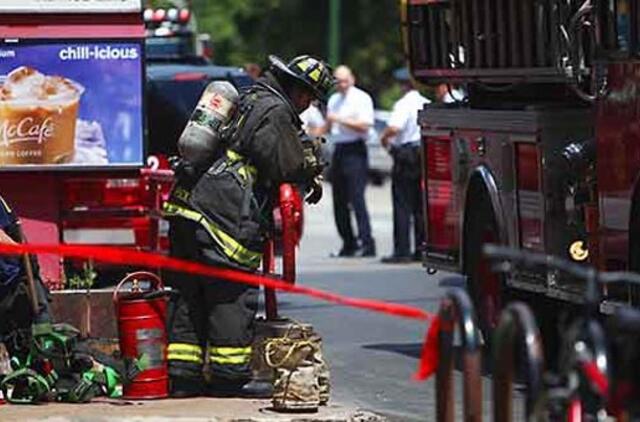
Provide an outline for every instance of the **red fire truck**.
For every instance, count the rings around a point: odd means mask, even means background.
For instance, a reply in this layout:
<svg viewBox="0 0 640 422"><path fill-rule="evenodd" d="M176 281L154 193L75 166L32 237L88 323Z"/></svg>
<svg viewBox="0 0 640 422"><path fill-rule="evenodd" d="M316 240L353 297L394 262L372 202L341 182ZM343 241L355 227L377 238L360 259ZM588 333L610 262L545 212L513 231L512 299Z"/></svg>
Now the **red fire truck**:
<svg viewBox="0 0 640 422"><path fill-rule="evenodd" d="M581 302L584 285L553 271L517 270L507 276L496 277L481 253L481 245L490 242L561 256L605 270L640 270L640 64L640 5L633 0L403 0L401 4L405 51L414 80L427 84L448 84L454 94L464 91L455 104L426 106L419 116L422 133L425 216L427 231L425 262L428 267L446 269L464 273L484 331L492 329L506 300L514 296L527 297L533 305ZM603 312L620 302L638 303L638 292L629 287L604 291ZM541 317L556 315L548 309Z"/></svg>

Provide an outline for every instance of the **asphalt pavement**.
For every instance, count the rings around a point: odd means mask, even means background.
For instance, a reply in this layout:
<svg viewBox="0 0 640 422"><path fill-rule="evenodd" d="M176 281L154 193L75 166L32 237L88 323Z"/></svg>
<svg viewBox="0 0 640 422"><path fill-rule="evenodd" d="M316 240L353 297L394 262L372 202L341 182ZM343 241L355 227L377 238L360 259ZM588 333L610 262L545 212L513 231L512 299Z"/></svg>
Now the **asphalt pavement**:
<svg viewBox="0 0 640 422"><path fill-rule="evenodd" d="M390 420L435 420L435 392L433 379L423 382L413 381L412 376L417 368L421 347L427 328L425 323L342 306L295 295L280 295L281 314L311 323L324 338L324 347L332 373L333 396L341 401L387 415ZM305 211L305 232L298 256L298 283L327 290L352 297L372 298L415 307L432 312L437 312L440 299L449 285L461 284L446 278L452 274L439 273L429 276L420 263L395 265L380 263L380 257L392 252L392 215L390 186L388 182L382 186L370 186L367 190L367 201L371 217L373 233L378 245L378 258L330 258L330 252L339 249L341 243L334 225L330 186L326 186L325 196L319 205L307 207ZM486 379L484 389L487 398L490 385Z"/></svg>

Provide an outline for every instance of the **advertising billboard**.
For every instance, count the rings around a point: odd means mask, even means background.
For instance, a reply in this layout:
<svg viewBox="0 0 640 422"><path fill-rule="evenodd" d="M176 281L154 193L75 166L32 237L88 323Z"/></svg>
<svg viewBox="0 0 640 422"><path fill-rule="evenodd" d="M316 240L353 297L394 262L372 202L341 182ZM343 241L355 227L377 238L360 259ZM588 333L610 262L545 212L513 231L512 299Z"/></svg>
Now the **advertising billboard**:
<svg viewBox="0 0 640 422"><path fill-rule="evenodd" d="M0 6L0 11L7 13L9 12L18 13L84 13L88 12L121 13L137 12L142 10L142 0L2 0Z"/></svg>
<svg viewBox="0 0 640 422"><path fill-rule="evenodd" d="M34 40L0 44L0 170L35 167L55 169L97 167L140 166L143 162L143 46L139 40L125 41L78 42L74 41L39 42Z"/></svg>

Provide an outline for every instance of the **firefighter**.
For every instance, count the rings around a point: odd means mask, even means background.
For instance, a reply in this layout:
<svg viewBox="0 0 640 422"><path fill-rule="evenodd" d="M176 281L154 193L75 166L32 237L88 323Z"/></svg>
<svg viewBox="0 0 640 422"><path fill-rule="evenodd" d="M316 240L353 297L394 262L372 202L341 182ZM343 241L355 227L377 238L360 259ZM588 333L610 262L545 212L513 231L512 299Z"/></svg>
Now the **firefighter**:
<svg viewBox="0 0 640 422"><path fill-rule="evenodd" d="M307 183L307 202L316 203L321 197L321 186L318 181L322 168L318 143L302 141L300 114L314 98L324 102L333 84L332 72L324 62L309 56L298 56L287 64L274 56L269 56L270 67L254 86L240 94L236 109L227 126L225 146L221 155L193 186L174 188L174 193L163 209L170 222L171 256L246 271L255 271L260 263L264 235L270 226L273 194L282 182ZM172 397L185 397L201 395L244 397L269 397L273 387L251 380L249 365L258 291L256 287L214 279L174 274L169 282L180 294L175 299L168 323L169 335L168 357Z"/></svg>
<svg viewBox="0 0 640 422"><path fill-rule="evenodd" d="M34 314L27 282L27 271L23 257L0 255L0 339L6 346L11 356L29 351L22 348L26 346L20 337L25 333L29 333L33 324L50 322L50 318L46 287L42 283L38 274L37 260L31 258L31 264L35 282L37 310ZM0 196L0 243L11 244L21 243L24 239L18 218L12 209L4 199Z"/></svg>

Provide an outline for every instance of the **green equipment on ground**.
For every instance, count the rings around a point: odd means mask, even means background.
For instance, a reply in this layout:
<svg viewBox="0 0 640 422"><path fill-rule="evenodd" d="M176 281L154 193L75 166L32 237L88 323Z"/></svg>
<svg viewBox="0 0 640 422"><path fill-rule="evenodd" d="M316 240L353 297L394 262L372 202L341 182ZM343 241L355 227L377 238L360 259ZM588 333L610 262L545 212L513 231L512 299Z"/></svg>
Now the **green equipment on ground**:
<svg viewBox="0 0 640 422"><path fill-rule="evenodd" d="M32 404L47 401L57 401L75 403L87 402L98 395L105 395L114 398L122 395L122 378L116 370L98 362L90 355L76 350L80 331L68 324L52 324L46 323L33 325L30 335L25 337L29 339L29 352L26 358L22 361L14 357L12 361L12 372L4 376L0 382L0 388L6 400L15 404Z"/></svg>
<svg viewBox="0 0 640 422"><path fill-rule="evenodd" d="M89 355L78 352L77 348L80 332L74 327L68 324L55 324L41 321L36 282L30 255L24 253L22 257L26 276L25 280L34 322L30 329L15 331L11 336L18 349L26 353L11 357L10 369L0 364L0 390L7 401L17 404L31 404L46 401L85 402L98 395L107 395L114 398L121 395L121 376L113 369L98 362ZM19 223L17 227L18 242L24 243L26 238ZM3 346L3 360L5 360L6 348Z"/></svg>

